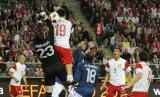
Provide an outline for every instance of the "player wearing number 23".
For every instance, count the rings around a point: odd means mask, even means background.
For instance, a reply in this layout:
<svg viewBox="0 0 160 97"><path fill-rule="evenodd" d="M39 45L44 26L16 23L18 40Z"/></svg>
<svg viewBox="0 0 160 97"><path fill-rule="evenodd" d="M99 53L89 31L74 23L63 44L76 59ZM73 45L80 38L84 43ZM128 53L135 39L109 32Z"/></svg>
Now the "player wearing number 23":
<svg viewBox="0 0 160 97"><path fill-rule="evenodd" d="M75 76L75 80L79 82L78 86L75 90L77 94L78 93L80 96L81 97L92 97L94 90L95 87L97 82L98 76L98 69L97 65L93 64L94 56L95 55L91 52L87 52L89 53L85 54L84 58L84 62L80 63L78 66ZM76 97L78 96L73 96Z"/></svg>
<svg viewBox="0 0 160 97"><path fill-rule="evenodd" d="M49 19L45 19L46 17L46 16L45 12L41 12L40 15L41 16L37 25L37 30L35 31L35 35L33 43L34 48L37 55L42 64L43 72L44 70L44 74L45 84L44 82L46 89L46 93L45 97L51 97L52 87L55 83L55 76L59 78L62 82L66 81L66 70L64 66L65 65L62 65L59 57L58 54L56 54L54 47L54 29L52 25L52 23Z"/></svg>

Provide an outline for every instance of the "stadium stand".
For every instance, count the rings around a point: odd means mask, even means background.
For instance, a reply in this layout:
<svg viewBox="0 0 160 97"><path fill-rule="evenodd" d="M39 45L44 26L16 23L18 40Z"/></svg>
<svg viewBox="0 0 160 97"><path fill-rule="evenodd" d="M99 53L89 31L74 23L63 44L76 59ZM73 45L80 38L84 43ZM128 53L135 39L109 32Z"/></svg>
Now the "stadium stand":
<svg viewBox="0 0 160 97"><path fill-rule="evenodd" d="M90 43L90 50L92 50L99 54L97 57L97 61L103 68L100 70L104 70L104 66L109 57L108 56L115 46L116 47L121 47L124 52L122 56L128 60L130 64L134 64L139 61L137 54L142 50L147 50L150 54L150 64L156 64L151 66L155 77L159 77L160 71L160 5L158 0L77 0L73 2L79 3L81 11L83 12L90 24L90 25L94 30L94 35L92 31L88 26L86 30L86 20L79 21L77 14L74 14L76 10L73 11L73 7L68 6L67 1L63 3L63 7L65 7L68 11L67 18L72 21L75 30L73 35L76 36L71 38L71 44L73 49L75 49L78 42L84 40ZM27 70L33 72L29 72L28 76L43 76L42 70L40 69L39 65L33 65L36 64L40 64L33 52L32 43L34 32L36 20L36 14L41 11L45 10L48 14L53 11L56 10L62 6L57 0L3 0L0 4L0 49L1 63L5 62L6 66L1 66L4 68L0 68L0 72L5 72L4 67L6 70L10 67L12 63L16 61L16 56L20 54L24 54L27 58ZM61 2L64 0L58 0ZM75 5L72 2L71 5Z"/></svg>

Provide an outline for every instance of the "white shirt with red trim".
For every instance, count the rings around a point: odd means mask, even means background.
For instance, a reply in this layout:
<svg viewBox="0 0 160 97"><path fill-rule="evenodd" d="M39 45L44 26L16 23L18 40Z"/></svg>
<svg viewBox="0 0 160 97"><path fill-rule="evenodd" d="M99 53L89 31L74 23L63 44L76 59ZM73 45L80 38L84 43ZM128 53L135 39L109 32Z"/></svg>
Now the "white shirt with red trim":
<svg viewBox="0 0 160 97"><path fill-rule="evenodd" d="M146 62L141 62L137 64L136 63L135 69L136 67L135 72L135 74L140 73L142 73L142 78L141 76L140 80L137 81L134 85L132 91L144 92L148 92L149 86L152 79L152 72L148 65L147 66Z"/></svg>
<svg viewBox="0 0 160 97"><path fill-rule="evenodd" d="M10 67L10 72L14 73L13 74L13 76L14 76L20 81L18 82L17 82L12 78L10 82L10 85L13 85L20 86L20 85L22 78L25 74L26 65L24 64L20 64L22 63L18 62L14 64L13 64L11 68Z"/></svg>
<svg viewBox="0 0 160 97"><path fill-rule="evenodd" d="M56 46L59 46L65 48L70 48L69 39L70 41L70 36L73 31L72 30L72 23L69 21L62 18L60 20L55 23L52 23L52 24L54 27L54 41Z"/></svg>
<svg viewBox="0 0 160 97"><path fill-rule="evenodd" d="M131 70L131 69L129 65L128 61L125 61L127 60L120 58L119 60L115 60L114 58L110 60L109 61L107 65L107 70L110 74L110 78L109 81L112 85L117 86L125 85L125 81L126 83L125 78L125 72L130 72Z"/></svg>

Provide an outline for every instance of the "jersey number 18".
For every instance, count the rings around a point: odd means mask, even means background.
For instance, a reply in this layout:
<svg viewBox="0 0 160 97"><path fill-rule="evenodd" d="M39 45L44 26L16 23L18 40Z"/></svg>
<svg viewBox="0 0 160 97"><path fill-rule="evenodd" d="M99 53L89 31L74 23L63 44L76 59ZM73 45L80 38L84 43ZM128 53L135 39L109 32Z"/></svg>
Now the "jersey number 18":
<svg viewBox="0 0 160 97"><path fill-rule="evenodd" d="M95 83L96 74L96 70L95 69L87 68L87 82L91 83Z"/></svg>

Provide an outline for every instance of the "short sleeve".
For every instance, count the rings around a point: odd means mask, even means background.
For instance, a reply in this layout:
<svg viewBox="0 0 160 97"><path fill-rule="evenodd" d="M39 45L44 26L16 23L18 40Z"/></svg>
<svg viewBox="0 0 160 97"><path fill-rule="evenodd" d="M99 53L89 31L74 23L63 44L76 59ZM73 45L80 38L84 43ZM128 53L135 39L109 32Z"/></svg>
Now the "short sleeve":
<svg viewBox="0 0 160 97"><path fill-rule="evenodd" d="M141 64L136 64L135 69L136 73L143 72L143 68Z"/></svg>
<svg viewBox="0 0 160 97"><path fill-rule="evenodd" d="M108 73L110 70L109 62L108 64L107 62L105 69Z"/></svg>
<svg viewBox="0 0 160 97"><path fill-rule="evenodd" d="M127 60L125 63L125 68L126 72L130 72L131 70L131 66L130 68L129 64Z"/></svg>
<svg viewBox="0 0 160 97"><path fill-rule="evenodd" d="M15 72L17 69L17 68L16 64L13 64L9 71L11 72Z"/></svg>

